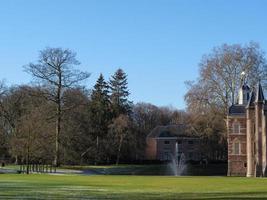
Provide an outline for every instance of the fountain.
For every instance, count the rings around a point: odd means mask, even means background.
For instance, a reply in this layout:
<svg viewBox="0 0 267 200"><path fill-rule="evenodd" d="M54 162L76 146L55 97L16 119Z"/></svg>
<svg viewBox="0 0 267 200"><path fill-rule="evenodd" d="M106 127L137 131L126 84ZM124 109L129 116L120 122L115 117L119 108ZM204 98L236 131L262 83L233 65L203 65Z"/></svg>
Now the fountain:
<svg viewBox="0 0 267 200"><path fill-rule="evenodd" d="M172 171L175 176L180 176L185 172L186 168L186 161L184 153L181 153L180 157L179 155L178 144L176 141L175 148L174 156L172 153L172 160L170 164L169 165Z"/></svg>

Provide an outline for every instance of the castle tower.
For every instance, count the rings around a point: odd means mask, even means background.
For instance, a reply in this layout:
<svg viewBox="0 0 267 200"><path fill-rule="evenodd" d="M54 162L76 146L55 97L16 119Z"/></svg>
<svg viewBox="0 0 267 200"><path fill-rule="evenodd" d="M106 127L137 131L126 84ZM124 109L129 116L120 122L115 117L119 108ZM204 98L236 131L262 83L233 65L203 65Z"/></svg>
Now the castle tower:
<svg viewBox="0 0 267 200"><path fill-rule="evenodd" d="M255 175L256 177L263 176L263 152L263 131L262 129L263 125L262 120L263 122L264 104L264 97L262 87L259 81L256 92L255 105L255 152L255 165L256 163L255 170Z"/></svg>
<svg viewBox="0 0 267 200"><path fill-rule="evenodd" d="M255 93L253 90L250 94L250 96L246 109L247 127L247 168L247 172L246 176L249 177L253 177L254 175L255 167L254 162L255 164L254 155L255 155L254 148L255 135L254 131L255 123L255 103L254 105L255 99Z"/></svg>
<svg viewBox="0 0 267 200"><path fill-rule="evenodd" d="M267 175L267 144L266 127L267 121L265 120L267 120L265 108L265 100L264 103L262 113L262 173L265 178Z"/></svg>
<svg viewBox="0 0 267 200"><path fill-rule="evenodd" d="M232 105L229 109L229 112L227 118L228 143L228 176L246 176L247 172L247 142L246 144L247 138L247 125L246 107L249 100L250 94L250 89L248 85L243 81L240 87L237 103Z"/></svg>
<svg viewBox="0 0 267 200"><path fill-rule="evenodd" d="M247 105L248 102L250 97L250 92L251 92L250 88L247 84L247 76L245 72L242 72L241 75L241 83L238 95L238 104L241 105Z"/></svg>
<svg viewBox="0 0 267 200"><path fill-rule="evenodd" d="M244 82L240 88L239 90L238 103L240 105L247 105L248 102L250 97L250 87Z"/></svg>

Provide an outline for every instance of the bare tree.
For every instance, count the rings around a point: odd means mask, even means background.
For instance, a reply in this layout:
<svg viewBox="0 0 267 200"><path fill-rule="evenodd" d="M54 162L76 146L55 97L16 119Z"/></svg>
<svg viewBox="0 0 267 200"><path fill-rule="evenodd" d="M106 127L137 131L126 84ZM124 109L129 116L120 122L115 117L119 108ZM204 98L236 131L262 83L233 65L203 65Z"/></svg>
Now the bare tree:
<svg viewBox="0 0 267 200"><path fill-rule="evenodd" d="M59 157L60 153L59 149L61 129L62 112L63 112L62 108L64 101L63 97L63 93L66 89L77 86L80 82L88 78L90 74L86 72L82 72L73 68L81 63L76 59L76 54L72 51L67 49L57 48L47 48L40 52L39 59L37 63L31 63L25 67L26 72L32 75L35 80L46 90L41 90L41 95L49 101L55 103L56 107L56 120L55 143L55 147L54 164L59 167Z"/></svg>
<svg viewBox="0 0 267 200"><path fill-rule="evenodd" d="M5 144L6 148L9 144L8 144L11 137L16 137L17 133L17 123L19 118L21 114L21 104L24 100L25 94L25 92L22 86L18 87L7 87L2 81L0 88L0 111L1 123L1 127L3 134L5 137ZM19 162L18 161L18 154L13 154L15 159L15 163Z"/></svg>
<svg viewBox="0 0 267 200"><path fill-rule="evenodd" d="M49 154L46 150L45 146L49 145L49 136L47 133L48 123L44 120L44 116L43 106L35 107L34 108L32 104L27 106L27 110L20 118L18 125L17 137L12 141L17 143L16 147L19 152L21 157L26 163L26 173L29 174L29 167L31 162L35 160L36 161L42 159L42 163Z"/></svg>
<svg viewBox="0 0 267 200"><path fill-rule="evenodd" d="M224 109L224 113L226 113L228 106L236 102L237 93L243 79L241 77L242 72L246 74L246 81L253 87L260 78L266 86L266 79L267 81L266 71L267 67L263 52L261 50L258 44L252 42L247 45L242 46L237 44L233 45L229 45L225 44L219 47L214 48L211 54L203 56L203 58L200 64L200 78L195 82L188 82L189 90L185 97L186 100L189 107L194 105L203 107L213 105L219 106ZM191 110L199 111L195 107L191 107Z"/></svg>
<svg viewBox="0 0 267 200"><path fill-rule="evenodd" d="M217 159L219 157L225 159L227 155L226 136L226 128L225 119L229 106L236 103L239 89L241 85L244 81L252 87L254 87L258 80L261 79L264 86L267 80L266 71L267 67L264 55L258 44L252 42L247 45L241 45L237 44L231 45L224 44L221 46L214 48L210 54L204 56L199 65L200 69L199 78L195 81L190 81L186 82L188 89L185 99L187 104L187 108L191 116L190 123L194 129L202 135L207 142L205 147L207 152L217 152L217 154L210 156ZM241 76L245 74L245 78Z"/></svg>
<svg viewBox="0 0 267 200"><path fill-rule="evenodd" d="M113 133L114 137L114 143L117 147L116 159L116 163L118 166L120 159L122 146L124 141L127 136L129 130L129 126L130 122L129 117L126 115L121 114L116 118L115 118L113 122L110 126L110 131Z"/></svg>

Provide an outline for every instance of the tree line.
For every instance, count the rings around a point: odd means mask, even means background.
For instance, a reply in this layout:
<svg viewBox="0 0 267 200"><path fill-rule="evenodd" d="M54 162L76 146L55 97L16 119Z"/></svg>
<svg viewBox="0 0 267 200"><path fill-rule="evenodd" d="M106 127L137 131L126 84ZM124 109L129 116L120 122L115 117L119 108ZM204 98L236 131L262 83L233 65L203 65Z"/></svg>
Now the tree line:
<svg viewBox="0 0 267 200"><path fill-rule="evenodd" d="M260 79L265 89L267 85L267 68L265 54L257 43L252 42L245 45L235 44L231 45L225 44L214 48L210 54L204 55L199 65L199 76L196 81L186 81L187 91L185 98L187 107L185 111L167 107L158 107L149 103L142 102L135 104L129 100L130 93L127 80L127 74L119 68L107 81L101 73L93 88L89 88L84 85L84 80L90 78L90 73L77 70L79 63L74 52L68 49L56 48L47 48L40 52L38 61L24 66L25 72L31 75L33 80L31 84L12 86L6 86L4 82L0 83L0 159L7 159L15 163L45 163L57 166L61 164L111 164L123 162L131 163L145 160L146 137L154 127L161 125L186 124L201 137L203 144L202 150L208 160L227 160L227 133L225 120L230 105L236 103L238 90L244 79L253 88ZM245 77L240 76L245 73Z"/></svg>
<svg viewBox="0 0 267 200"><path fill-rule="evenodd" d="M123 70L119 68L107 82L101 73L93 88L89 89L83 85L83 81L90 77L90 73L77 70L79 63L74 52L68 49L54 48L47 48L40 53L38 62L24 66L25 72L31 75L34 80L31 84L7 87L3 81L0 86L0 159L9 159L15 163L48 163L57 166L61 164L110 164L124 162L133 162L144 160L145 142L147 134L158 125L167 125L171 123L181 123L186 113L167 107L159 107L146 103L133 104L129 99L130 92L128 88L127 75Z"/></svg>

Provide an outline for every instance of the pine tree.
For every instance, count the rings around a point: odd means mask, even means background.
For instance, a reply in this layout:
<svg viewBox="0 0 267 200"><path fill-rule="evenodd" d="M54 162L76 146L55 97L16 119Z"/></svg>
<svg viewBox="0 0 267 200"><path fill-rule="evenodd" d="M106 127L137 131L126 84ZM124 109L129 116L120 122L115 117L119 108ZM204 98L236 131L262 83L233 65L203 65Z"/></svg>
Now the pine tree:
<svg viewBox="0 0 267 200"><path fill-rule="evenodd" d="M90 116L92 124L92 130L95 140L95 145L96 143L95 150L95 165L101 158L103 161L103 157L105 153L105 144L104 146L105 140L104 142L106 134L107 136L108 131L108 127L110 123L111 119L110 110L110 106L109 87L107 83L106 83L102 74L101 73L96 83L92 92L91 98L90 109L89 107L90 112Z"/></svg>
<svg viewBox="0 0 267 200"><path fill-rule="evenodd" d="M109 98L109 87L107 83L106 83L102 74L101 73L96 83L92 92L92 94L91 98L92 102L96 104L99 110L99 111L104 109L104 110L109 108L110 101ZM101 108L103 109L100 109Z"/></svg>
<svg viewBox="0 0 267 200"><path fill-rule="evenodd" d="M128 86L127 77L126 73L121 69L118 69L115 73L111 78L110 82L111 96L111 102L113 114L115 118L122 114L127 115L131 114L132 102L128 100L128 97L130 94L128 90Z"/></svg>

